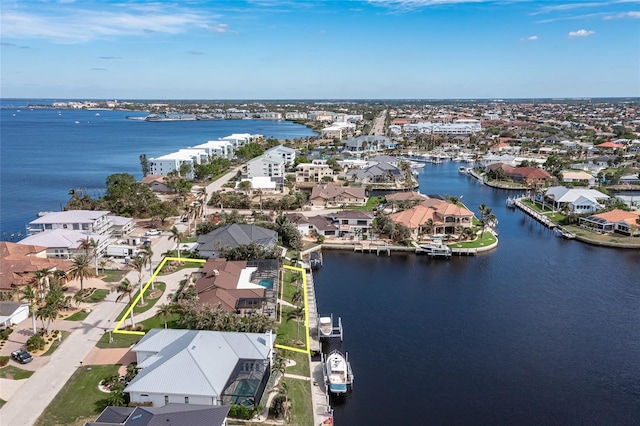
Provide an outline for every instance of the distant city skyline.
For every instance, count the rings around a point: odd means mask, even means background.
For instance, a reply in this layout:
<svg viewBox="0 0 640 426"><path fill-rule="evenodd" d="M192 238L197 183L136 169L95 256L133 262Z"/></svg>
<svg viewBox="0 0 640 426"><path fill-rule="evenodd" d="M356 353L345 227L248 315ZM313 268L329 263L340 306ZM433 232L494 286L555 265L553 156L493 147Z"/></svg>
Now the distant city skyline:
<svg viewBox="0 0 640 426"><path fill-rule="evenodd" d="M0 13L1 93L2 98L167 99L451 99L640 97L640 0L563 1L491 0L399 0L309 1L277 0L156 2L60 1L3 1Z"/></svg>

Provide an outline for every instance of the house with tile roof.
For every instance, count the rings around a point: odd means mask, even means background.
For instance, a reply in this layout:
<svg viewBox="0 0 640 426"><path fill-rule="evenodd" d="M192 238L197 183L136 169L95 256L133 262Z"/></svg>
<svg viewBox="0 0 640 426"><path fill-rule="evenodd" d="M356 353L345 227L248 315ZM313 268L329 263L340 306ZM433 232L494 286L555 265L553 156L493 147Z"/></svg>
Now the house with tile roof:
<svg viewBox="0 0 640 426"><path fill-rule="evenodd" d="M277 245L278 236L275 231L252 224L230 224L232 225L223 226L203 235L199 236L197 242L197 250L200 256L211 258L216 258L220 256L221 249L235 248L241 245L245 245L255 243L267 249L275 249Z"/></svg>
<svg viewBox="0 0 640 426"><path fill-rule="evenodd" d="M257 312L269 315L274 311L275 299L279 285L278 276L278 260L234 261L223 259L208 259L194 275L196 280L195 287L198 297L198 304L221 308L227 311L242 314L249 314Z"/></svg>
<svg viewBox="0 0 640 426"><path fill-rule="evenodd" d="M619 209L615 209L610 211L591 215L585 218L580 218L579 222L580 226L593 230L606 233L619 233L628 236L640 236L640 211L627 211Z"/></svg>
<svg viewBox="0 0 640 426"><path fill-rule="evenodd" d="M334 207L344 205L362 206L366 204L367 199L365 193L365 188L359 187L339 186L326 184L328 185L319 185L312 188L312 192L309 201L314 206Z"/></svg>
<svg viewBox="0 0 640 426"><path fill-rule="evenodd" d="M0 242L0 292L6 292L19 291L25 286L33 282L35 271L46 269L52 271L62 271L66 272L70 271L73 266L71 261L47 257L47 248L43 246L13 243L14 242Z"/></svg>
<svg viewBox="0 0 640 426"><path fill-rule="evenodd" d="M411 233L414 238L419 238L420 235L455 234L457 227L468 228L472 227L473 212L459 205L450 203L444 200L433 198L428 199L417 205L409 209L389 215L392 221L400 223L408 227ZM431 221L434 224L431 230L427 225Z"/></svg>
<svg viewBox="0 0 640 426"><path fill-rule="evenodd" d="M238 405L251 406L259 403L270 376L275 337L271 332L259 333L224 332L175 329L151 329L131 350L136 354L137 364L140 371L124 390L129 393L132 403L150 403L154 407L162 407L171 403L181 403L205 405Z"/></svg>

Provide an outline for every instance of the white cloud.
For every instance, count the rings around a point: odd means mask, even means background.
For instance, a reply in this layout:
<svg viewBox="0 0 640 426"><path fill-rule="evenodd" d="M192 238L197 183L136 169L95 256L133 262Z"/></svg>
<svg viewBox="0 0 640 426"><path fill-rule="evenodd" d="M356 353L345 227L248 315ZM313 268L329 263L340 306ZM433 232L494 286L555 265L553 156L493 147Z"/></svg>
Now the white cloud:
<svg viewBox="0 0 640 426"><path fill-rule="evenodd" d="M228 24L218 24L214 25L207 25L206 28L211 31L217 33L224 33L228 31Z"/></svg>
<svg viewBox="0 0 640 426"><path fill-rule="evenodd" d="M612 15L608 15L604 17L605 20L622 19L627 18L636 19L640 19L640 11L628 11L630 12L625 12Z"/></svg>
<svg viewBox="0 0 640 426"><path fill-rule="evenodd" d="M111 4L101 9L81 8L76 4L69 7L62 5L49 9L42 8L25 11L17 9L4 9L1 16L0 35L4 38L42 38L61 43L77 43L97 39L120 36L160 33L173 34L183 33L194 28L212 29L216 32L226 32L226 24L208 25L217 17L199 10L167 5L160 7L128 7L128 5Z"/></svg>
<svg viewBox="0 0 640 426"><path fill-rule="evenodd" d="M595 34L595 31L580 29L580 30L568 32L568 36L572 38L575 37L587 37L591 35Z"/></svg>
<svg viewBox="0 0 640 426"><path fill-rule="evenodd" d="M538 40L539 37L537 35L534 35L524 38L519 39L522 41L534 41Z"/></svg>
<svg viewBox="0 0 640 426"><path fill-rule="evenodd" d="M410 10L432 6L477 3L494 3L496 0L366 0L371 4L401 10Z"/></svg>

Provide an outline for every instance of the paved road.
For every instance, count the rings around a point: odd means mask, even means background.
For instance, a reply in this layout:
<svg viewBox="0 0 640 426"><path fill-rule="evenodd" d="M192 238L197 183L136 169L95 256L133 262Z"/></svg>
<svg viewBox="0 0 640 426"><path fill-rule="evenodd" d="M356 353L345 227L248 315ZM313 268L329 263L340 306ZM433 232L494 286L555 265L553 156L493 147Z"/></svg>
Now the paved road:
<svg viewBox="0 0 640 426"><path fill-rule="evenodd" d="M385 123L387 112L387 110L383 110L373 121L373 123L369 135L380 136L385 135Z"/></svg>

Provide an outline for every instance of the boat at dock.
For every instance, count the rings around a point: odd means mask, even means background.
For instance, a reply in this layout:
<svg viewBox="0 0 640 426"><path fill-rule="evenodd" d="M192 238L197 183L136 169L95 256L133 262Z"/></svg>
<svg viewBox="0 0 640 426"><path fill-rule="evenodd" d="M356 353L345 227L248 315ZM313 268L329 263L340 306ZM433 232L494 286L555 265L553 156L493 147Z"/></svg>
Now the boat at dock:
<svg viewBox="0 0 640 426"><path fill-rule="evenodd" d="M451 257L452 253L452 249L443 243L442 240L436 239L427 244L423 244L419 245L416 249L416 254L425 254L432 257L442 257L447 258Z"/></svg>
<svg viewBox="0 0 640 426"><path fill-rule="evenodd" d="M323 263L322 259L322 255L321 252L311 252L309 255L309 265L311 269L317 269L321 267Z"/></svg>
<svg viewBox="0 0 640 426"><path fill-rule="evenodd" d="M470 168L462 166L461 165L458 169L459 173L462 174L468 174L470 172Z"/></svg>
<svg viewBox="0 0 640 426"><path fill-rule="evenodd" d="M325 357L323 355L323 373L324 379L330 393L337 395L346 393L349 388L352 390L354 380L350 362L348 360L348 353L344 356L339 350L334 350Z"/></svg>
<svg viewBox="0 0 640 426"><path fill-rule="evenodd" d="M512 197L508 197L506 200L506 206L509 208L515 208L516 206L516 199Z"/></svg>
<svg viewBox="0 0 640 426"><path fill-rule="evenodd" d="M318 327L317 325L319 339L326 339L330 338L339 337L342 342L343 338L343 329L342 324L341 317L338 317L338 325L334 326L333 316L332 314L328 317L320 317L318 320Z"/></svg>

